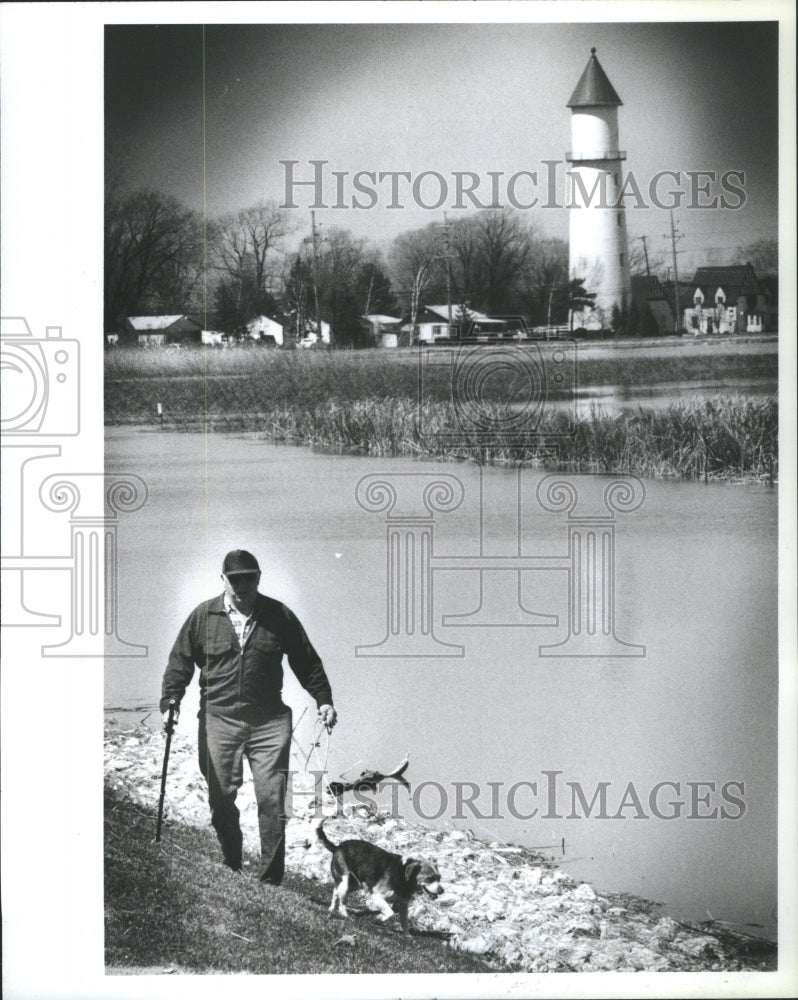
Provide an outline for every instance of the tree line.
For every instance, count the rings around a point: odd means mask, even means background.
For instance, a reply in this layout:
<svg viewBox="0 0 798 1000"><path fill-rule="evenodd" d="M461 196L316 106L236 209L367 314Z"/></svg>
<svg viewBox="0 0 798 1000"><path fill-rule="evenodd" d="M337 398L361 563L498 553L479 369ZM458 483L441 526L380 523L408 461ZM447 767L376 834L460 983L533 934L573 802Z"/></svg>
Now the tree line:
<svg viewBox="0 0 798 1000"><path fill-rule="evenodd" d="M475 310L493 316L519 316L532 326L567 324L570 309L586 303L580 280L569 279L567 242L545 235L521 212L488 209L447 222L437 222L397 235L385 253L343 228L322 226L297 243L296 215L267 200L211 220L183 206L177 199L154 190L127 190L112 180L106 189L104 319L106 333L120 329L126 315L190 314L229 334L242 335L249 320L263 313L282 322L290 335L300 337L323 321L329 324L336 344L357 346L366 342L361 316L376 313L400 316L414 325L423 306L451 301L454 313ZM642 327L650 333L649 317L619 311L612 319L619 333ZM642 259L631 261L633 270L642 270Z"/></svg>
<svg viewBox="0 0 798 1000"><path fill-rule="evenodd" d="M563 323L567 315L568 255L566 241L545 237L516 212L488 210L444 224L436 222L396 237L385 253L343 228L325 226L302 240L292 253L286 247L297 239L295 215L267 200L215 219L206 219L172 197L153 190L128 191L109 184L105 206L105 278L104 319L106 331L118 330L127 315L188 313L210 318L223 331L239 335L252 317L263 313L286 322L289 332L299 336L322 320L330 324L336 343L356 345L364 339L361 316L376 313L400 316L414 323L422 305L452 301L454 311L465 308L493 315L518 315L533 323Z"/></svg>

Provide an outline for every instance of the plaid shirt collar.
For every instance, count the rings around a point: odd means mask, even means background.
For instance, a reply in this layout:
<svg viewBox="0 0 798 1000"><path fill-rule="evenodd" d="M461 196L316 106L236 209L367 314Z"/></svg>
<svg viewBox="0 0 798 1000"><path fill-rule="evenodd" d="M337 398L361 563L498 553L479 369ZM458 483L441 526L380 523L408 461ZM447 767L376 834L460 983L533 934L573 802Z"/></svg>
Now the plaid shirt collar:
<svg viewBox="0 0 798 1000"><path fill-rule="evenodd" d="M237 637L240 645L243 647L254 623L254 611L247 616L236 608L227 594L225 592L224 599L224 608L230 620Z"/></svg>

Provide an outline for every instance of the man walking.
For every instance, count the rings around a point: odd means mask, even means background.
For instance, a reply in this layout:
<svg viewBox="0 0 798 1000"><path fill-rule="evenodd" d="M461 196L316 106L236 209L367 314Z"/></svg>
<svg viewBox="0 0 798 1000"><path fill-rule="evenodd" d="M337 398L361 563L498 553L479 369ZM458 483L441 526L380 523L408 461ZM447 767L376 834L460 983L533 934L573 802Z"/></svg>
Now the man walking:
<svg viewBox="0 0 798 1000"><path fill-rule="evenodd" d="M221 846L225 864L236 872L242 869L242 839L235 798L243 780L243 759L246 755L254 780L261 845L261 881L279 885L284 873L285 843L285 773L288 769L292 722L291 709L282 702L283 655L300 682L317 703L319 719L330 729L337 722L330 686L321 661L296 616L282 603L259 593L260 568L253 554L239 548L225 555L222 571L224 593L198 606L187 618L171 651L163 679L160 707L166 726L170 701L175 700L175 723L179 714L179 705L197 665L200 669L199 766L208 784L211 818Z"/></svg>

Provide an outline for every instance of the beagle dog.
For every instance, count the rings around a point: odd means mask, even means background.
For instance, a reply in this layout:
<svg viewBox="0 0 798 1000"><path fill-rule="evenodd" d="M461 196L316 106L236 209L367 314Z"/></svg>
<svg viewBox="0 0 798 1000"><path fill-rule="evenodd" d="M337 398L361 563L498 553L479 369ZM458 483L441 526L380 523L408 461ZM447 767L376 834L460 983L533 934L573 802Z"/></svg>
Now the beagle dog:
<svg viewBox="0 0 798 1000"><path fill-rule="evenodd" d="M331 868L334 884L330 913L334 913L338 907L343 917L347 917L346 899L353 886L353 880L371 893L371 897L381 914L380 919L385 922L398 913L403 931L408 931L408 905L413 895L421 890L434 899L444 892L440 882L440 875L431 864L410 858L404 862L401 856L362 840L347 840L337 845L330 841L323 830L324 817L316 825L316 834L321 843L332 853Z"/></svg>

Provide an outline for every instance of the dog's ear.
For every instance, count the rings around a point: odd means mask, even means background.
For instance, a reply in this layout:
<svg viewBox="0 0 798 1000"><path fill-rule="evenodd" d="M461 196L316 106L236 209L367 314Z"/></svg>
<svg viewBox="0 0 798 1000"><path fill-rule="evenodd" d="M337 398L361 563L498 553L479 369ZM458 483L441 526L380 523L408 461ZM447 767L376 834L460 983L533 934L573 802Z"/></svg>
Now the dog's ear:
<svg viewBox="0 0 798 1000"><path fill-rule="evenodd" d="M421 862L412 858L408 858L405 862L404 867L404 871L405 877L408 882L414 882L421 868Z"/></svg>

